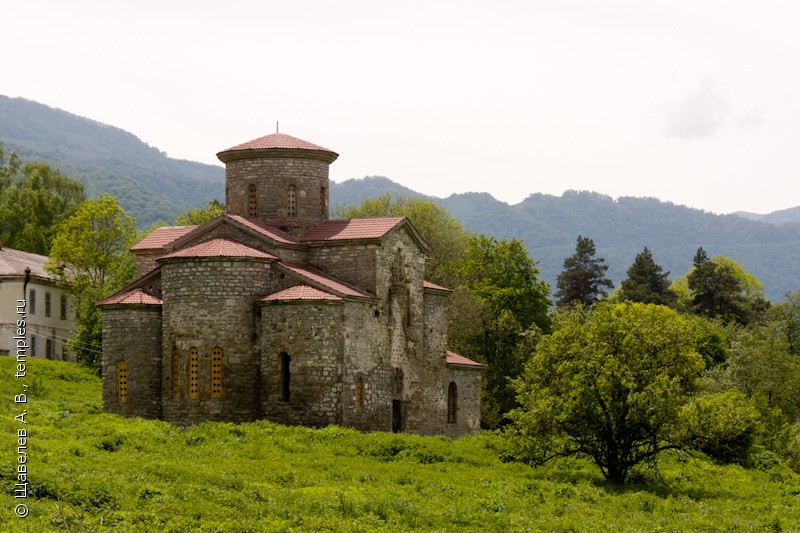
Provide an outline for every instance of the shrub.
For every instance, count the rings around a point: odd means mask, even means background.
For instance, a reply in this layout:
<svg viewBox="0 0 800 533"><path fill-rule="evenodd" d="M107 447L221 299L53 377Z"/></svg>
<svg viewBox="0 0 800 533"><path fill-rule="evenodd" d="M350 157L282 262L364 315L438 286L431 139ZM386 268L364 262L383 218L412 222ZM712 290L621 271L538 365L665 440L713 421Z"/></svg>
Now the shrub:
<svg viewBox="0 0 800 533"><path fill-rule="evenodd" d="M724 393L712 394L698 398L683 407L681 417L688 446L704 453L714 459L723 463L734 463L743 464L747 462L760 424L760 416L754 405L740 391L729 391Z"/></svg>

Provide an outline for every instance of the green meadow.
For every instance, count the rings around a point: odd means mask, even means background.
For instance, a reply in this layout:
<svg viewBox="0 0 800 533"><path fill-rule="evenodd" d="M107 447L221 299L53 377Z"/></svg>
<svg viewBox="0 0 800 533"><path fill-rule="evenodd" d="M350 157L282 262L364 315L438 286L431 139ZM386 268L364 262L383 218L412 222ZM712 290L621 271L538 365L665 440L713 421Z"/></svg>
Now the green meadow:
<svg viewBox="0 0 800 533"><path fill-rule="evenodd" d="M641 472L635 483L620 487L606 483L595 467L587 461L565 460L539 469L508 460L503 437L491 432L459 439L378 433L365 434L335 426L319 429L287 427L263 421L246 424L206 423L183 430L163 422L121 417L102 413L100 380L77 364L29 359L26 378L14 378L14 360L0 357L0 402L4 413L0 427L0 531L23 532L55 531L212 532L335 531L800 531L800 477L770 454L757 455L754 468L717 465L701 457L674 452L661 461L659 472ZM18 459L18 429L27 430L28 498L14 498ZM15 505L25 503L30 511L24 519L14 516ZM24 384L28 385L27 404L14 403ZM27 409L25 425L13 417Z"/></svg>

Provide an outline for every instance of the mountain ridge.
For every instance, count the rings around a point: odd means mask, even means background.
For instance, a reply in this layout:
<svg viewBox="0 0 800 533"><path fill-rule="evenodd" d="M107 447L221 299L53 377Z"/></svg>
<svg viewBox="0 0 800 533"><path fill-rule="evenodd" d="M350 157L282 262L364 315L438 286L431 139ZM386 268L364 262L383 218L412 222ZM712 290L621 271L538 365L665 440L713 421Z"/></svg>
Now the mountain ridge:
<svg viewBox="0 0 800 533"><path fill-rule="evenodd" d="M637 253L646 245L659 263L675 277L687 271L697 247L702 245L710 255L726 255L738 261L764 284L766 296L776 302L787 291L800 289L800 272L792 267L800 262L800 206L764 215L743 214L720 215L651 198L616 197L585 191L567 191L560 197L534 192L517 204L508 204L484 192L455 193L445 198L427 196L379 175L334 182L330 185L331 206L357 204L364 199L387 193L420 197L444 206L466 229L504 239L515 238L523 241L553 290L564 259L572 254L578 234L592 238L609 267L609 277L618 284ZM224 167L174 159L125 130L22 98L0 97L0 138L7 151L15 150L23 160L41 159L83 182L90 197L105 192L117 197L123 207L145 227L159 220L169 223L186 207L199 207L214 199L224 199ZM749 220L747 215L761 219Z"/></svg>

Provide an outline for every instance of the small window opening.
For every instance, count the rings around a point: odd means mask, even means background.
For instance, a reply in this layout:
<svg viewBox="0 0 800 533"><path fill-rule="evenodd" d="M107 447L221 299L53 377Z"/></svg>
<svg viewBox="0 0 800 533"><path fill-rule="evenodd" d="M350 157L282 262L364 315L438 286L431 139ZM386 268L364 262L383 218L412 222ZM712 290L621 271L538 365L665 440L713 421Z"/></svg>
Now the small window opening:
<svg viewBox="0 0 800 533"><path fill-rule="evenodd" d="M250 184L248 188L249 207L248 211L251 218L254 218L258 217L257 196L257 189L255 184Z"/></svg>
<svg viewBox="0 0 800 533"><path fill-rule="evenodd" d="M285 352L280 355L280 401L285 402L290 402L290 384L291 378L290 367L291 357Z"/></svg>
<svg viewBox="0 0 800 533"><path fill-rule="evenodd" d="M190 358L189 359L189 398L194 399L198 399L200 395L199 386L199 358L198 349L195 347L191 347L189 351Z"/></svg>
<svg viewBox="0 0 800 533"><path fill-rule="evenodd" d="M45 357L48 359L53 359L54 355L53 346L53 340L49 338L46 340Z"/></svg>
<svg viewBox="0 0 800 533"><path fill-rule="evenodd" d="M216 347L211 350L211 398L222 398L222 358L223 352L221 348Z"/></svg>
<svg viewBox="0 0 800 533"><path fill-rule="evenodd" d="M36 290L32 289L29 290L28 309L30 314L35 316L36 310Z"/></svg>
<svg viewBox="0 0 800 533"><path fill-rule="evenodd" d="M118 400L121 405L127 403L128 395L127 387L128 377L128 371L126 362L124 360L120 360L117 365L118 394Z"/></svg>
<svg viewBox="0 0 800 533"><path fill-rule="evenodd" d="M176 346L172 352L172 395L173 399L177 399L179 397L180 389L180 367L179 352Z"/></svg>
<svg viewBox="0 0 800 533"><path fill-rule="evenodd" d="M320 188L320 214L322 218L326 218L328 209L328 201L326 193L326 189L323 185Z"/></svg>
<svg viewBox="0 0 800 533"><path fill-rule="evenodd" d="M62 294L60 297L60 319L62 320L66 320L67 316L67 296Z"/></svg>
<svg viewBox="0 0 800 533"><path fill-rule="evenodd" d="M45 292L45 317L49 318L50 316L51 318L51 300L52 300L50 292Z"/></svg>
<svg viewBox="0 0 800 533"><path fill-rule="evenodd" d="M289 185L287 191L287 214L289 218L293 218L297 216L296 190L295 185Z"/></svg>
<svg viewBox="0 0 800 533"><path fill-rule="evenodd" d="M454 382L450 382L448 389L447 419L448 424L455 424L457 420L457 386Z"/></svg>

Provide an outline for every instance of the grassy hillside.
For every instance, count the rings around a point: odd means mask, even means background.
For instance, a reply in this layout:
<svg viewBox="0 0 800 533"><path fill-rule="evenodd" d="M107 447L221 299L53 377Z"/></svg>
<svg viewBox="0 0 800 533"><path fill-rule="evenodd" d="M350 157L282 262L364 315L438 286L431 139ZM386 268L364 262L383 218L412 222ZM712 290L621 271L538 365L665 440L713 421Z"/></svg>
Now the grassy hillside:
<svg viewBox="0 0 800 533"><path fill-rule="evenodd" d="M674 455L663 466L663 480L626 488L607 485L592 466L580 461L566 461L542 470L502 460L502 438L486 434L455 440L383 433L364 434L334 426L317 430L260 422L238 425L211 422L183 430L162 422L122 418L100 412L100 380L71 363L32 360L28 367L28 417L29 515L23 519L15 518L13 491L18 423L11 417L21 409L13 400L23 383L12 375L13 360L0 357L0 389L4 412L0 450L0 531L175 531L396 531L419 530L452 531L757 531L797 531L800 526L800 477L777 464L765 463L761 469L716 466L703 460Z"/></svg>

